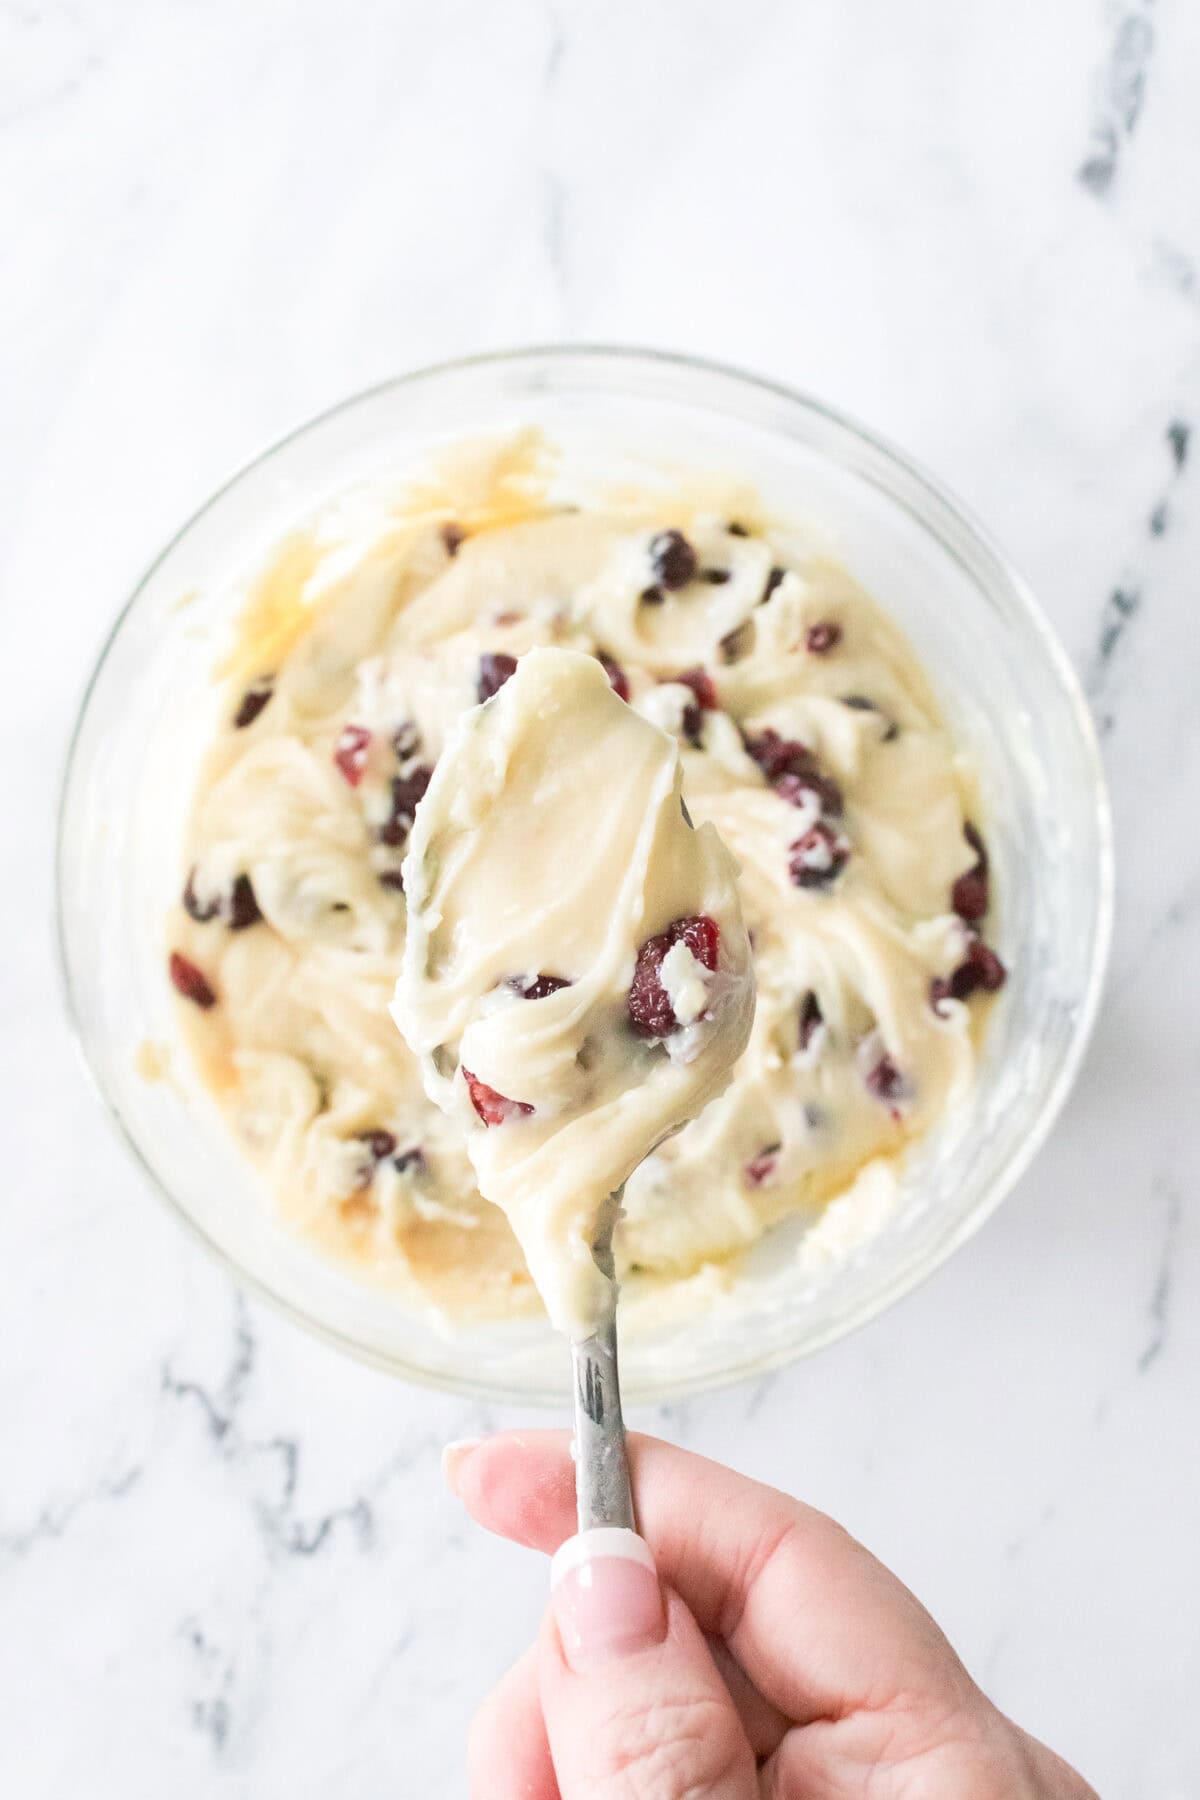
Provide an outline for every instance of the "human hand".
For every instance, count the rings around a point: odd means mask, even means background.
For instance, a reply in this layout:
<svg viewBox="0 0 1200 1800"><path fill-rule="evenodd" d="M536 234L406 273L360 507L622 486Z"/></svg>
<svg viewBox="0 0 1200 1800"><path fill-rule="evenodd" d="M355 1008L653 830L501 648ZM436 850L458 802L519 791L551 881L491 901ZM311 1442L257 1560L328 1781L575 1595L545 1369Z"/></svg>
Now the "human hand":
<svg viewBox="0 0 1200 1800"><path fill-rule="evenodd" d="M472 1800L871 1800L1097 1800L1093 1790L1061 1760L1002 1716L974 1684L942 1633L909 1591L833 1520L783 1494L658 1440L634 1435L630 1448L641 1530L658 1570L606 1556L557 1582L537 1643L502 1680L475 1718L470 1749ZM446 1479L474 1517L489 1530L545 1552L554 1552L575 1532L574 1475L566 1432L514 1433L449 1448Z"/></svg>

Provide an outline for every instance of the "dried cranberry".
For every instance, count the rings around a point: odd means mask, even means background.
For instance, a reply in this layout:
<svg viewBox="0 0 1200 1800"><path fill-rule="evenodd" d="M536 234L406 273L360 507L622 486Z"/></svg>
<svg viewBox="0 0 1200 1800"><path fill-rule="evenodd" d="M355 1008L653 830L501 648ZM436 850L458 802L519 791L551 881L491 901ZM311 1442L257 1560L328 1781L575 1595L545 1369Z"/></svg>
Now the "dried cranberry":
<svg viewBox="0 0 1200 1800"><path fill-rule="evenodd" d="M402 868L381 871L378 877L381 886L390 891L404 893L404 880Z"/></svg>
<svg viewBox="0 0 1200 1800"><path fill-rule="evenodd" d="M536 976L521 976L511 978L506 984L526 1000L539 1000L572 985L569 979L547 974L540 974Z"/></svg>
<svg viewBox="0 0 1200 1800"><path fill-rule="evenodd" d="M773 566L769 573L761 596L758 604L765 604L772 596L782 582L786 572L781 566Z"/></svg>
<svg viewBox="0 0 1200 1800"><path fill-rule="evenodd" d="M806 635L806 647L810 653L821 655L828 653L842 641L843 627L835 622L817 622L809 628Z"/></svg>
<svg viewBox="0 0 1200 1800"><path fill-rule="evenodd" d="M726 568L712 567L706 567L700 571L700 577L705 583L715 586L723 585L729 582L733 571Z"/></svg>
<svg viewBox="0 0 1200 1800"><path fill-rule="evenodd" d="M228 922L231 931L241 931L260 921L263 917L249 876L243 873L235 879L229 901Z"/></svg>
<svg viewBox="0 0 1200 1800"><path fill-rule="evenodd" d="M803 807L815 798L821 812L832 817L840 817L844 806L843 797L839 786L832 778L813 769L800 774L784 773L774 784L777 793L795 807Z"/></svg>
<svg viewBox="0 0 1200 1800"><path fill-rule="evenodd" d="M173 985L179 994L194 1003L202 1009L207 1010L216 1004L217 996L215 991L199 968L177 952L172 952L169 961L169 974Z"/></svg>
<svg viewBox="0 0 1200 1800"><path fill-rule="evenodd" d="M748 1187L755 1188L762 1186L773 1174L776 1168L781 1145L776 1143L765 1148L744 1165L743 1175Z"/></svg>
<svg viewBox="0 0 1200 1800"><path fill-rule="evenodd" d="M441 528L441 538L448 555L453 558L468 534L456 523L451 521L443 524Z"/></svg>
<svg viewBox="0 0 1200 1800"><path fill-rule="evenodd" d="M868 1089L876 1098L889 1103L902 1098L907 1088L903 1075L885 1051L866 1071L863 1078Z"/></svg>
<svg viewBox="0 0 1200 1800"><path fill-rule="evenodd" d="M196 895L194 883L197 871L194 866L189 873L182 897L182 903L185 910L192 919L201 923L210 921L218 915L221 905L220 895L202 903Z"/></svg>
<svg viewBox="0 0 1200 1800"><path fill-rule="evenodd" d="M273 686L267 682L254 685L245 692L233 720L234 728L241 729L248 727L260 714L273 696Z"/></svg>
<svg viewBox="0 0 1200 1800"><path fill-rule="evenodd" d="M753 621L747 620L720 639L719 646L723 663L734 664L752 652L756 636L756 627Z"/></svg>
<svg viewBox="0 0 1200 1800"><path fill-rule="evenodd" d="M665 596L663 588L655 585L644 588L639 597L642 604L657 606L663 603Z"/></svg>
<svg viewBox="0 0 1200 1800"><path fill-rule="evenodd" d="M655 581L668 592L681 589L694 579L697 571L697 560L695 552L688 540L680 531L673 529L656 534L649 547Z"/></svg>
<svg viewBox="0 0 1200 1800"><path fill-rule="evenodd" d="M630 689L627 676L621 665L604 651L597 651L595 655L608 676L611 686L620 699L626 702L630 701Z"/></svg>
<svg viewBox="0 0 1200 1800"><path fill-rule="evenodd" d="M691 689L700 707L705 710L719 710L720 702L714 682L706 670L698 666L682 672L670 678L676 684L685 686Z"/></svg>
<svg viewBox="0 0 1200 1800"><path fill-rule="evenodd" d="M976 854L976 863L955 881L952 891L952 909L963 919L973 923L986 915L990 905L989 860L985 844L976 827L968 822L964 828L964 837Z"/></svg>
<svg viewBox="0 0 1200 1800"><path fill-rule="evenodd" d="M481 655L477 683L478 702L485 702L498 692L517 670L517 659L508 653L496 653L488 652Z"/></svg>
<svg viewBox="0 0 1200 1800"><path fill-rule="evenodd" d="M357 1133L355 1141L364 1146L368 1159L361 1167L356 1186L363 1189L369 1185L373 1177L375 1166L394 1152L396 1145L395 1136L386 1129L376 1128Z"/></svg>
<svg viewBox="0 0 1200 1800"><path fill-rule="evenodd" d="M372 740L372 732L366 728L348 723L342 728L334 748L333 761L346 781L353 787L358 787L364 773Z"/></svg>
<svg viewBox="0 0 1200 1800"><path fill-rule="evenodd" d="M1004 985L1008 973L998 954L978 938L970 941L964 961L947 977L936 978L931 984L930 997L935 1011L941 1011L941 1002L948 998L965 1001L978 991L995 993Z"/></svg>
<svg viewBox="0 0 1200 1800"><path fill-rule="evenodd" d="M805 995L800 1007L798 1037L800 1050L805 1052L809 1048L816 1034L824 1024L824 1017L816 992L810 989Z"/></svg>
<svg viewBox="0 0 1200 1800"><path fill-rule="evenodd" d="M849 859L850 847L846 839L820 819L803 836L790 846L789 867L792 882L800 888L827 886L835 880Z"/></svg>
<svg viewBox="0 0 1200 1800"><path fill-rule="evenodd" d="M630 1020L637 1035L661 1039L680 1026L661 980L661 966L668 952L676 943L683 942L697 962L711 972L717 968L719 945L719 928L714 920L702 914L674 920L665 931L645 941L639 951L627 1003Z"/></svg>
<svg viewBox="0 0 1200 1800"><path fill-rule="evenodd" d="M463 1066L462 1071L475 1112L487 1127L500 1125L512 1118L531 1115L535 1110L530 1104L510 1099L500 1094L469 1071Z"/></svg>
<svg viewBox="0 0 1200 1800"><path fill-rule="evenodd" d="M421 734L415 721L409 720L399 726L392 736L392 745L396 755L402 761L407 760L418 752L421 744Z"/></svg>
<svg viewBox="0 0 1200 1800"><path fill-rule="evenodd" d="M755 736L744 736L744 746L749 756L762 770L769 783L775 783L785 774L801 775L809 772L815 767L815 759L806 746L795 740L782 739L775 730L767 729Z"/></svg>
<svg viewBox="0 0 1200 1800"><path fill-rule="evenodd" d="M379 830L379 842L398 848L405 843L411 830L417 806L427 790L433 771L427 765L418 765L405 775L394 777L391 782L391 807L388 819Z"/></svg>

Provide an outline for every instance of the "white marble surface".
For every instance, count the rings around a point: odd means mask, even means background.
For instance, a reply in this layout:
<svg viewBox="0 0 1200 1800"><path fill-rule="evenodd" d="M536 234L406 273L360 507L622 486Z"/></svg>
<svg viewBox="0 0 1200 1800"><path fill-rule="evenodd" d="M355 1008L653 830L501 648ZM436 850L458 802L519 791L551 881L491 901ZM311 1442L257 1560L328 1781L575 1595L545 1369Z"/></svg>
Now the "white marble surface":
<svg viewBox="0 0 1200 1800"><path fill-rule="evenodd" d="M1200 593L1200 13L1185 0L668 0L668 4L377 0L6 0L0 15L0 621L4 650L4 1197L0 1227L0 1792L24 1796L322 1797L461 1793L463 1732L477 1697L533 1631L545 1574L527 1554L477 1537L439 1485L440 1443L501 1419L345 1363L235 1293L144 1192L72 1062L50 955L49 837L63 740L102 631L150 553L232 464L304 416L386 373L467 349L556 337L639 341L723 356L816 391L906 443L989 520L1041 593L1096 701L1111 776L1122 880L1110 995L1079 1091L1035 1169L981 1237L905 1305L809 1364L643 1421L831 1509L913 1583L1001 1704L1079 1763L1109 1800L1190 1800L1200 1792L1200 1458L1196 1453L1200 1296L1197 996L1200 992Z"/></svg>

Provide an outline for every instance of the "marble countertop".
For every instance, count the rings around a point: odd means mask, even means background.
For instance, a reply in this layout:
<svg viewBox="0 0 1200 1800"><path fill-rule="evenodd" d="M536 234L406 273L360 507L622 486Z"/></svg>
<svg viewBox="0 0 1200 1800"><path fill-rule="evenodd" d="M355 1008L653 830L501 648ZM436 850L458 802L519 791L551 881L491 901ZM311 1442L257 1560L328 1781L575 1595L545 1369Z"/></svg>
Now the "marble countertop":
<svg viewBox="0 0 1200 1800"><path fill-rule="evenodd" d="M1200 1460L1195 1449L1200 1286L1197 996L1200 992L1200 594L1200 13L1182 0L813 0L662 0L658 3L263 0L13 0L0 6L0 569L6 826L0 894L6 1193L0 1216L0 1788L25 1798L459 1794L465 1725L483 1691L532 1634L546 1575L528 1554L478 1536L441 1488L439 1446L509 1415L401 1386L337 1357L237 1293L153 1203L74 1066L51 960L49 842L64 739L104 629L149 556L233 464L307 415L390 372L466 350L555 338L640 342L728 358L824 396L908 446L987 520L1038 590L1089 687L1112 784L1120 874L1118 933L1108 998L1078 1091L1032 1172L983 1233L905 1304L805 1366L638 1420L830 1509L916 1588L999 1703L1081 1766L1108 1800L1193 1800L1200 1791Z"/></svg>

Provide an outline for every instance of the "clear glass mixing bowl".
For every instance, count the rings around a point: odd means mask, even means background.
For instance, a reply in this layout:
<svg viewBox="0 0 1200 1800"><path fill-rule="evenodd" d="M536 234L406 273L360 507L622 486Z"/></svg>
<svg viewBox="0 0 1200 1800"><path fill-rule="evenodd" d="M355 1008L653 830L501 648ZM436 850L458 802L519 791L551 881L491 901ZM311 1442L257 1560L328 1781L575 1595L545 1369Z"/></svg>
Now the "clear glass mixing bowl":
<svg viewBox="0 0 1200 1800"><path fill-rule="evenodd" d="M770 383L682 357L604 348L548 348L470 359L405 376L340 405L262 455L209 500L152 565L113 628L88 688L70 750L57 843L59 928L67 992L85 1059L132 1153L179 1217L244 1280L329 1341L409 1378L503 1400L561 1402L568 1382L565 1349L541 1320L456 1329L360 1284L285 1232L180 1053L172 1059L176 1081L149 1082L137 1071L139 1045L176 1036L163 962L163 917L179 886L182 827L198 759L214 724L214 647L229 622L232 579L335 490L417 466L432 443L501 427L538 424L580 474L638 461L715 468L747 477L775 512L816 520L855 575L901 622L935 681L951 723L977 758L1000 905L999 946L1012 974L992 1018L972 1099L911 1157L898 1211L873 1241L818 1276L801 1276L793 1251L798 1227L782 1226L753 1255L730 1294L692 1315L643 1326L623 1339L623 1382L631 1399L661 1398L762 1372L827 1343L878 1313L935 1269L999 1205L1041 1144L1076 1075L1100 991L1110 934L1112 883L1109 813L1091 724L1073 671L1026 586L962 509L898 453L826 407Z"/></svg>

